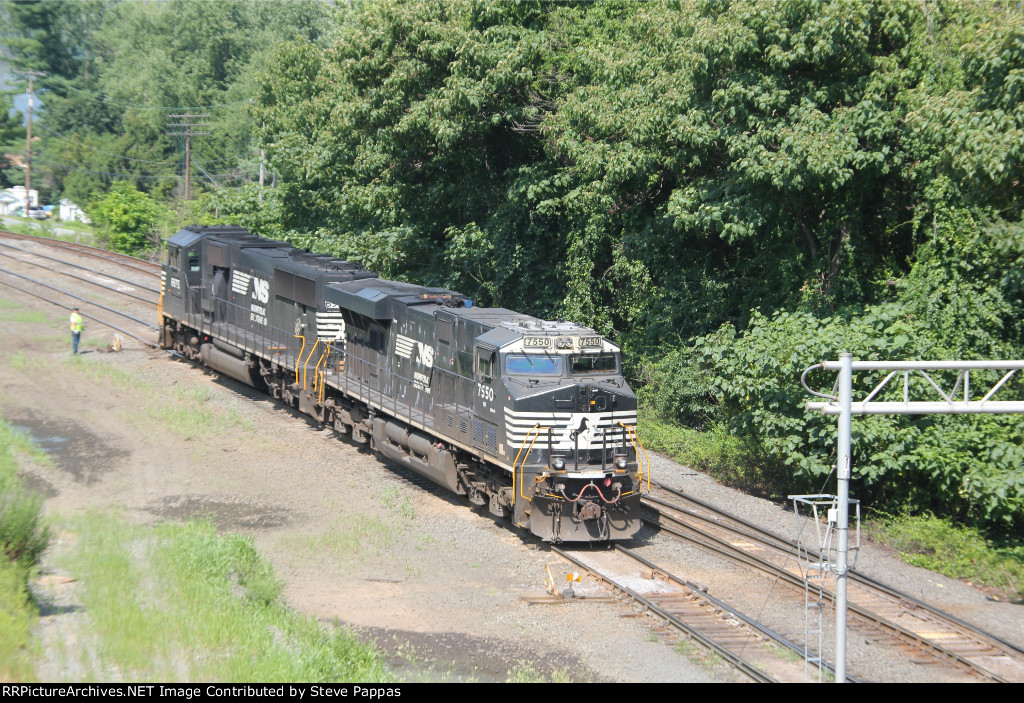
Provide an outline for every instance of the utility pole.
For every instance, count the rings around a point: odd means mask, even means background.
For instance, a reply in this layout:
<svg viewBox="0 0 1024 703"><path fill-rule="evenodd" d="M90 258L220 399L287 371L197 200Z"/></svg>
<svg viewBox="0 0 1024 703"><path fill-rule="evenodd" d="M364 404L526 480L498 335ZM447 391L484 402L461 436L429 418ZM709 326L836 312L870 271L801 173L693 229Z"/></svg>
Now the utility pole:
<svg viewBox="0 0 1024 703"><path fill-rule="evenodd" d="M168 136L184 136L186 149L185 164L186 169L185 178L185 200L190 200L190 174L191 152L190 145L192 136L199 136L210 135L212 132L199 132L193 131L193 127L210 127L210 122L195 122L192 120L201 119L207 119L211 116L208 114L182 114L180 115L169 115L170 118L186 120L184 122L174 123L169 123L168 127L175 127L184 128L183 132L168 132Z"/></svg>
<svg viewBox="0 0 1024 703"><path fill-rule="evenodd" d="M24 216L27 220L30 216L30 206L31 200L30 196L31 174L31 150L34 92L34 78L38 76L41 77L46 75L45 73L29 70L26 71L29 80L28 93L27 124L26 149L26 165L25 198Z"/></svg>
<svg viewBox="0 0 1024 703"><path fill-rule="evenodd" d="M263 201L263 192L265 172L264 163L265 157L265 153L264 149L260 149L259 181L258 201L261 205Z"/></svg>

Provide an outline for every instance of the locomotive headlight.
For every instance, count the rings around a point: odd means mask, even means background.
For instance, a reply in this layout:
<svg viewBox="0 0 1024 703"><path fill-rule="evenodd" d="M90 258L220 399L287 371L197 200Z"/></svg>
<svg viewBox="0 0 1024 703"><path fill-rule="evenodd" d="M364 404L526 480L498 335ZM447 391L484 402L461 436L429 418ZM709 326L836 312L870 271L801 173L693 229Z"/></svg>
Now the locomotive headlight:
<svg viewBox="0 0 1024 703"><path fill-rule="evenodd" d="M625 470L627 466L627 461L626 457L619 456L615 461L615 465L617 469L621 470Z"/></svg>
<svg viewBox="0 0 1024 703"><path fill-rule="evenodd" d="M561 349L568 349L572 348L573 344L572 338L566 337L560 337L556 339L556 348Z"/></svg>
<svg viewBox="0 0 1024 703"><path fill-rule="evenodd" d="M559 458L555 458L552 463L554 469L560 471L565 470L565 463L563 459Z"/></svg>

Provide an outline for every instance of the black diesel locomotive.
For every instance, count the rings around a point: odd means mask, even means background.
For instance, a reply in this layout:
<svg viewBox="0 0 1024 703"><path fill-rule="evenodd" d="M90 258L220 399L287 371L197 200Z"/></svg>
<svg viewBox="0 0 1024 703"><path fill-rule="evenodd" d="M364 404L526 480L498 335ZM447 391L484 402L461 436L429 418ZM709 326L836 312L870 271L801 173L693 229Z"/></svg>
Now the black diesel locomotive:
<svg viewBox="0 0 1024 703"><path fill-rule="evenodd" d="M499 308L478 308L458 292L380 279L357 264L258 237L241 228L189 226L170 237L161 288L161 344L226 375L260 389L393 460L548 541L592 541L630 538L639 528L640 495L648 463L636 432L637 400L621 374L619 349L593 330L572 323L547 321Z"/></svg>

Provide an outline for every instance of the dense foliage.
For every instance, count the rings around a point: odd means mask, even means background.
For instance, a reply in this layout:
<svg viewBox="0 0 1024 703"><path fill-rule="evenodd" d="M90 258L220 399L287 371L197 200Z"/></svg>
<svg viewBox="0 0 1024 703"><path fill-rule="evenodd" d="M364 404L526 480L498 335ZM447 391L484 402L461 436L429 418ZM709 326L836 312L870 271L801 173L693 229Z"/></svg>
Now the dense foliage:
<svg viewBox="0 0 1024 703"><path fill-rule="evenodd" d="M161 198L177 192L184 173L184 136L172 134L188 131L206 133L192 139L193 173L206 190L254 181L258 171L258 148L252 141L253 127L248 108L256 75L283 40L316 41L331 24L332 6L318 0L293 0L271 3L249 0L139 2L104 0L3 0L0 4L0 28L17 79L29 69L46 74L36 80L37 97L42 104L33 132L39 142L33 158L33 184L46 202L65 195L83 207L93 193L123 179ZM204 125L193 129L177 126L189 122Z"/></svg>
<svg viewBox="0 0 1024 703"><path fill-rule="evenodd" d="M136 186L160 198L172 182L142 178L169 172L173 146L164 135L165 114L140 107L234 105L203 140L212 159L264 149L275 187L258 188L251 174L208 196L209 210L264 234L359 260L384 275L457 288L478 301L591 324L623 344L646 403L663 417L698 428L730 428L794 484L819 487L834 461L830 422L804 413L799 371L844 349L861 358L1020 358L1024 349L1020 311L1024 282L1021 182L1024 175L1024 14L1017 4L887 1L502 2L409 3L389 0L348 4L337 13L316 2L270 6L260 3L42 2L8 4L19 61L52 71L46 127L62 134L46 140L41 153L111 154L99 172L131 172ZM1016 418L874 418L855 421L855 464L862 492L877 505L942 511L987 526L1024 530L1021 423ZM52 169L53 187L80 194L93 175ZM45 26L95 27L94 32L43 32L46 11L61 19ZM1002 391L1019 398L1020 385Z"/></svg>

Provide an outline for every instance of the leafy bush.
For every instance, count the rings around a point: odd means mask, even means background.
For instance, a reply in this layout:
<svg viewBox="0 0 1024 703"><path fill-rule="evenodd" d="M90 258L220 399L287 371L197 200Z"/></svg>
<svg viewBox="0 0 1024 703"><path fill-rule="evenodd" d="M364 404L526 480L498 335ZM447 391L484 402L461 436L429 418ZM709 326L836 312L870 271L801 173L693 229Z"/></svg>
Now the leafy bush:
<svg viewBox="0 0 1024 703"><path fill-rule="evenodd" d="M110 249L128 254L138 254L157 244L155 234L158 223L166 216L166 208L153 200L148 194L139 191L128 181L119 181L112 184L108 193L94 193L86 212L98 228L100 240Z"/></svg>
<svg viewBox="0 0 1024 703"><path fill-rule="evenodd" d="M638 396L643 406L654 412L657 417L699 430L707 428L722 419L715 387L714 374L705 366L695 363L693 351L688 348L679 348L669 352L661 358L648 358L641 362L639 372L641 385L638 390Z"/></svg>
<svg viewBox="0 0 1024 703"><path fill-rule="evenodd" d="M32 447L24 437L0 421L0 681L33 681L33 656L31 637L37 614L28 592L28 579L49 540L49 533L40 513L41 498L28 491L18 475L14 449L32 452Z"/></svg>
<svg viewBox="0 0 1024 703"><path fill-rule="evenodd" d="M795 482L818 481L830 473L836 460L836 419L805 411L804 403L810 399L798 383L802 370L818 362L837 358L840 351L850 351L857 360L952 358L932 333L902 304L889 304L820 317L806 312L778 312L770 319L757 312L742 336L730 324L696 342L693 356L706 372L714 371L714 390L733 433L753 439L770 461L787 468ZM931 509L988 527L1013 530L1024 529L1024 420L1018 417L870 416L855 418L852 430L854 478L860 480L859 495L880 508ZM855 393L867 394L884 377L880 372L855 374ZM835 374L811 373L811 387L832 382ZM902 386L896 383L876 399L896 400ZM953 375L932 374L950 389ZM911 376L912 388L925 385L923 378ZM971 374L975 386L983 382L982 373Z"/></svg>

